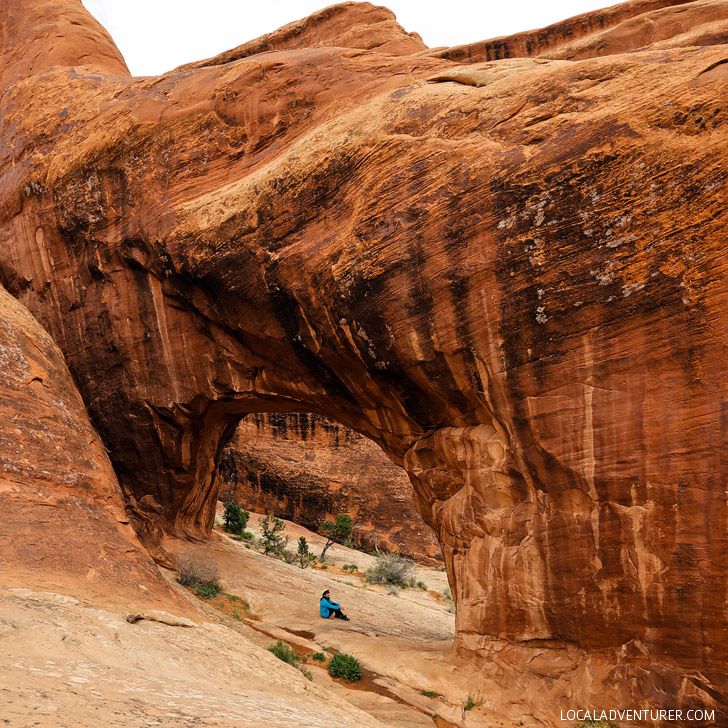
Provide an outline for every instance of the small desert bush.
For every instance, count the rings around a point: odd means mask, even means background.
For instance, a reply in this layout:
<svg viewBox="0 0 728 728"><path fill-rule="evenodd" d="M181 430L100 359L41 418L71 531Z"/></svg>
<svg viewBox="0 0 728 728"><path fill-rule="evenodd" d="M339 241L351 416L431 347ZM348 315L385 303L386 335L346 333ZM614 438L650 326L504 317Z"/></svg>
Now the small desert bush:
<svg viewBox="0 0 728 728"><path fill-rule="evenodd" d="M331 676L337 678L342 678L347 682L354 682L360 680L362 676L362 671L359 661L354 657L345 653L341 653L332 655L329 664L328 671Z"/></svg>
<svg viewBox="0 0 728 728"><path fill-rule="evenodd" d="M279 639L275 644L268 647L268 650L279 659L288 664L295 667L309 680L313 680L313 675L307 668L303 667L300 663L306 662L308 656L297 653L287 644Z"/></svg>
<svg viewBox="0 0 728 728"><path fill-rule="evenodd" d="M365 572L365 577L370 583L404 588L408 587L413 580L414 567L412 563L397 554L389 554L378 559L376 564Z"/></svg>
<svg viewBox="0 0 728 728"><path fill-rule="evenodd" d="M219 577L217 567L215 563L210 557L206 548L196 548L188 551L178 557L176 563L178 574L178 582L184 586L196 587L203 586L216 585Z"/></svg>
<svg viewBox="0 0 728 728"><path fill-rule="evenodd" d="M279 659L291 665L296 666L301 660L301 656L297 653L287 644L280 640L278 640L275 644L268 647L268 650Z"/></svg>
<svg viewBox="0 0 728 728"><path fill-rule="evenodd" d="M222 587L216 582L207 584L200 584L196 586L194 590L196 595L205 599L210 599L222 594Z"/></svg>
<svg viewBox="0 0 728 728"><path fill-rule="evenodd" d="M323 652L317 652L312 654L312 657L313 661L318 662L325 662L327 658L326 654Z"/></svg>
<svg viewBox="0 0 728 728"><path fill-rule="evenodd" d="M471 710L482 705L484 700L479 690L476 694L469 693L467 697L463 702L463 712Z"/></svg>
<svg viewBox="0 0 728 728"><path fill-rule="evenodd" d="M307 568L316 562L316 558L310 550L309 544L304 536L300 536L298 542L297 551L295 555L295 561L297 561L300 568L303 569Z"/></svg>
<svg viewBox="0 0 728 728"><path fill-rule="evenodd" d="M440 694L436 692L422 689L421 692L422 695L429 698L439 698Z"/></svg>
<svg viewBox="0 0 728 728"><path fill-rule="evenodd" d="M427 591L428 588L426 584L421 581L417 581L415 585L415 586L421 590L426 591Z"/></svg>
<svg viewBox="0 0 728 728"><path fill-rule="evenodd" d="M448 586L442 593L444 598L445 606L447 611L454 614L456 611L456 607L452 595L450 588Z"/></svg>

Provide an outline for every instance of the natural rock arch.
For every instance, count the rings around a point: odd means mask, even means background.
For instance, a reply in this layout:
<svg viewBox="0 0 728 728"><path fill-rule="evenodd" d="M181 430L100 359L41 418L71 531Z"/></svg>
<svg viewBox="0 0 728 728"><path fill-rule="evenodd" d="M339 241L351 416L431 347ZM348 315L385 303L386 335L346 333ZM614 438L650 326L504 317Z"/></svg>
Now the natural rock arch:
<svg viewBox="0 0 728 728"><path fill-rule="evenodd" d="M365 551L396 552L421 563L441 566L441 551L434 533L423 521L414 505L412 484L404 470L391 462L374 443L350 429L321 416L306 414L257 414L248 416L241 421L228 445L223 449L217 468L220 502L234 501L257 513L270 513L316 531L321 523L339 513L351 514L354 522L352 542Z"/></svg>
<svg viewBox="0 0 728 728"><path fill-rule="evenodd" d="M110 455L141 534L152 551L161 531L200 539L213 523L214 458L235 420L247 412L307 411L326 415L372 438L410 473L421 512L439 534L458 604L458 646L486 654L495 645L517 663L522 652L566 655L576 683L584 678L570 650L600 658L607 667L588 678L608 691L608 669L634 670L645 693L658 673L677 703L724 701L726 560L726 383L725 140L724 79L710 71L725 59L717 36L660 37L660 50L581 61L524 59L457 67L404 33L384 10L347 4L231 55L154 78L131 78L110 39L75 0L54 4L15 0L3 9L2 146L0 150L0 281L42 321L63 350ZM356 15L357 32L339 43L340 27L349 12ZM655 3L627 3L626 18L654 9ZM695 22L705 22L707 3L695 2ZM48 28L60 39L48 48Z"/></svg>

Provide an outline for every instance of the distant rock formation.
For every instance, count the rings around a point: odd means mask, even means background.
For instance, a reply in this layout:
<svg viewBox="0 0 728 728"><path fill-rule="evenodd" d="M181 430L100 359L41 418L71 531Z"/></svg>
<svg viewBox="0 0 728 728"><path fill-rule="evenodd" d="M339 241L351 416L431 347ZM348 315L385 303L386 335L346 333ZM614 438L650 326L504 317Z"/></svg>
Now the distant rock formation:
<svg viewBox="0 0 728 728"><path fill-rule="evenodd" d="M417 508L439 537L458 607L456 648L472 659L482 655L493 680L516 685L548 677L563 695L628 704L655 698L664 706L727 705L728 507L728 259L725 255L728 55L724 44L728 1L630 2L535 34L463 51L428 51L372 7L349 4L251 51L153 78L131 78L111 40L76 0L11 0L0 7L2 49L0 118L0 281L36 315L61 347L119 477L130 517L157 559L163 533L202 540L214 519L216 462L241 417L252 412L309 412L333 419L373 439L413 480ZM378 19L367 27L362 10Z"/></svg>
<svg viewBox="0 0 728 728"><path fill-rule="evenodd" d="M377 547L383 551L396 552L426 563L433 563L442 557L434 534L414 508L412 485L404 471L389 460L376 445L352 430L319 415L303 414L249 415L241 421L230 444L223 450L218 473L221 498L234 500L259 513L271 513L296 522L316 531L322 521L339 513L349 513L355 521L354 541L369 552Z"/></svg>

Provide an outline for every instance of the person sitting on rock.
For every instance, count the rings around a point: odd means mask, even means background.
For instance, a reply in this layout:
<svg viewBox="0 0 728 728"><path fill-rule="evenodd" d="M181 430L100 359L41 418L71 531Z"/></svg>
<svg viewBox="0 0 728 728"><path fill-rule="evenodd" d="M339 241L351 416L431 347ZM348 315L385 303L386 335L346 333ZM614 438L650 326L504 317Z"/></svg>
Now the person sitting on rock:
<svg viewBox="0 0 728 728"><path fill-rule="evenodd" d="M349 618L342 612L339 604L330 600L330 592L328 589L323 592L320 602L320 613L322 618L328 619L333 614L336 618L349 621Z"/></svg>

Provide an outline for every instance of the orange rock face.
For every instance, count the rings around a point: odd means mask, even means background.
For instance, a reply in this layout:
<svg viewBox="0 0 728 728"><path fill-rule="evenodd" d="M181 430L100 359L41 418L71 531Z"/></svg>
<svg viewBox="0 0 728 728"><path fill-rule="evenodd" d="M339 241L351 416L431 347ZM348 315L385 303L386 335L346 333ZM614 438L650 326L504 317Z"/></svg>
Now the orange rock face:
<svg viewBox="0 0 728 728"><path fill-rule="evenodd" d="M204 538L214 518L216 460L240 418L251 412L308 412L327 416L375 440L413 479L416 506L440 539L457 602L457 647L520 671L569 683L568 698L659 699L664 706L726 705L727 459L728 432L726 207L726 48L722 44L728 1L634 2L567 22L531 46L522 37L499 41L507 60L491 61L490 51L429 51L385 19L392 43L352 27L345 44L336 41L354 4L290 33L224 59L152 78L130 79L112 43L75 0L42 3L14 0L0 8L3 44L0 167L0 278L48 328L64 352L120 478L130 516L151 549L161 532Z"/></svg>
<svg viewBox="0 0 728 728"><path fill-rule="evenodd" d="M433 532L423 521L413 505L412 485L404 471L389 460L376 445L352 430L320 416L305 414L250 415L241 421L231 442L223 451L218 472L221 500L234 500L259 513L272 513L316 531L322 521L339 513L349 513L354 521L353 541L369 552L375 548L402 554L425 563L435 563L442 556Z"/></svg>
<svg viewBox="0 0 728 728"><path fill-rule="evenodd" d="M96 604L107 605L172 607L186 611L169 590L129 524L120 488L98 435L94 431L58 346L21 305L0 287L0 488L3 526L0 532L0 571L3 587L41 588L81 598L93 598Z"/></svg>

